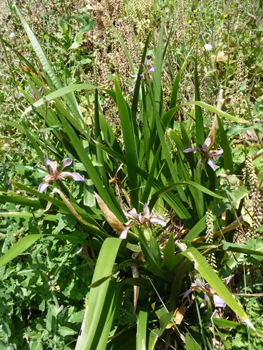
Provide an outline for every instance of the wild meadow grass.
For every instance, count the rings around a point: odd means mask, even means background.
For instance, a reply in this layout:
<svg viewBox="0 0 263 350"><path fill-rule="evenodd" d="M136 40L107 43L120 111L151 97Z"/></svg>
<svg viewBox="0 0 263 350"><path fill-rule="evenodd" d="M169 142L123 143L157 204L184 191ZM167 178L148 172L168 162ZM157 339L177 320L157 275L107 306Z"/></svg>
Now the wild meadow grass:
<svg viewBox="0 0 263 350"><path fill-rule="evenodd" d="M0 161L0 277L0 349L154 350L181 349L263 349L262 314L263 278L262 209L262 80L263 4L249 0L237 1L181 0L168 2L131 0L127 1L30 1L14 3L7 0L1 20Z"/></svg>

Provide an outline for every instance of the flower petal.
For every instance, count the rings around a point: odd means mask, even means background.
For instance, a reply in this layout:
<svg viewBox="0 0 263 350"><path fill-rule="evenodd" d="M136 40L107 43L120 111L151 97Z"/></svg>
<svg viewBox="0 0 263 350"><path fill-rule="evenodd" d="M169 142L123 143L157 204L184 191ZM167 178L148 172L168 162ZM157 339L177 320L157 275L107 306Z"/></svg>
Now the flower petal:
<svg viewBox="0 0 263 350"><path fill-rule="evenodd" d="M149 215L150 213L147 203L145 203L144 206L144 214Z"/></svg>
<svg viewBox="0 0 263 350"><path fill-rule="evenodd" d="M150 73L155 72L155 68L156 67L152 66L147 70L147 73Z"/></svg>
<svg viewBox="0 0 263 350"><path fill-rule="evenodd" d="M74 172L72 173L72 177L75 181L79 181L86 182L87 180L82 177L79 173Z"/></svg>
<svg viewBox="0 0 263 350"><path fill-rule="evenodd" d="M210 304L210 301L208 296L205 292L204 295L206 302Z"/></svg>
<svg viewBox="0 0 263 350"><path fill-rule="evenodd" d="M198 279L196 279L195 284L201 288L203 288L203 286L200 280Z"/></svg>
<svg viewBox="0 0 263 350"><path fill-rule="evenodd" d="M184 293L183 298L186 298L192 291L192 287L189 288L191 289L189 289Z"/></svg>
<svg viewBox="0 0 263 350"><path fill-rule="evenodd" d="M134 207L129 213L129 215L128 216L137 220L139 219L139 216L136 209Z"/></svg>
<svg viewBox="0 0 263 350"><path fill-rule="evenodd" d="M74 173L70 172L63 172L59 175L59 179L63 178L61 179L67 178L69 177L74 179L76 181L81 181L85 182L86 181L79 173L73 172Z"/></svg>
<svg viewBox="0 0 263 350"><path fill-rule="evenodd" d="M126 227L121 233L119 238L122 239L126 239L127 238L127 234L129 229L129 227Z"/></svg>
<svg viewBox="0 0 263 350"><path fill-rule="evenodd" d="M222 307L222 308L226 307L226 303L224 301L219 295L215 294L213 297L214 306L217 307Z"/></svg>
<svg viewBox="0 0 263 350"><path fill-rule="evenodd" d="M203 146L202 147L203 151L206 152L211 143L211 140L209 136L207 139L206 137L206 139Z"/></svg>
<svg viewBox="0 0 263 350"><path fill-rule="evenodd" d="M45 158L45 164L51 166L52 166L52 161L49 160L45 154L44 160Z"/></svg>
<svg viewBox="0 0 263 350"><path fill-rule="evenodd" d="M215 163L214 159L209 159L207 162L208 164L212 169L214 172L216 169Z"/></svg>
<svg viewBox="0 0 263 350"><path fill-rule="evenodd" d="M43 193L45 190L49 185L49 183L43 182L39 185L38 190L38 192Z"/></svg>
<svg viewBox="0 0 263 350"><path fill-rule="evenodd" d="M183 150L183 153L187 153L196 151L196 148L190 148Z"/></svg>
<svg viewBox="0 0 263 350"><path fill-rule="evenodd" d="M154 217L150 219L150 222L156 224L158 224L164 227L165 225L166 227L166 223L161 219L156 217Z"/></svg>
<svg viewBox="0 0 263 350"><path fill-rule="evenodd" d="M68 158L63 162L60 172L60 174L62 170L66 167L70 165L71 165L72 161L72 158Z"/></svg>
<svg viewBox="0 0 263 350"><path fill-rule="evenodd" d="M44 94L44 90L42 85L38 90L43 97Z"/></svg>

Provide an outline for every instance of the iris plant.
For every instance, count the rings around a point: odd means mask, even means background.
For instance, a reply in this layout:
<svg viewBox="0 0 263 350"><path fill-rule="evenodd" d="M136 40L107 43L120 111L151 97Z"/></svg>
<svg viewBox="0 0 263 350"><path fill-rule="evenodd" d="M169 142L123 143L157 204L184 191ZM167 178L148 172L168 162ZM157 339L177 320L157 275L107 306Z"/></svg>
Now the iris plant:
<svg viewBox="0 0 263 350"><path fill-rule="evenodd" d="M63 180L68 177L74 178L72 179L76 181L81 181L85 182L86 181L79 173L73 172L64 172L63 169L68 166L72 164L72 158L67 158L63 163L61 168L59 172L58 173L57 166L57 161L50 161L45 154L45 163L47 167L44 167L46 166L40 164L43 169L49 174L45 177L43 182L39 185L38 190L38 192L43 193L45 190L49 185L51 181Z"/></svg>
<svg viewBox="0 0 263 350"><path fill-rule="evenodd" d="M189 148L184 150L183 152L186 153L197 151L201 153L202 157L201 156L200 162L201 162L203 157L208 159L207 163L212 169L214 171L216 170L215 161L216 160L218 160L221 153L222 155L223 151L221 148L219 151L213 150L208 151L208 149L211 143L211 140L209 136L205 141L202 147Z"/></svg>
<svg viewBox="0 0 263 350"><path fill-rule="evenodd" d="M144 210L143 213L138 214L135 208L133 209L128 213L124 212L124 213L126 217L131 219L126 224L127 227L123 230L120 236L120 238L122 238L126 239L129 228L135 225L147 226L145 227L148 228L149 224L149 223L158 224L164 227L166 224L163 220L157 217L153 216L153 215L149 210L148 206L145 202L144 206Z"/></svg>

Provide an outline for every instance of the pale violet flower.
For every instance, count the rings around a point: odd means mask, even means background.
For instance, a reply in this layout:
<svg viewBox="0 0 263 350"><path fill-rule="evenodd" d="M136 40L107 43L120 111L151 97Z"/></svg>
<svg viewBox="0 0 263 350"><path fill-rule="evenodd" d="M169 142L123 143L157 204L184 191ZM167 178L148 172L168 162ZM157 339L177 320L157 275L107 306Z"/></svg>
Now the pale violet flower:
<svg viewBox="0 0 263 350"><path fill-rule="evenodd" d="M212 49L212 45L210 44L205 44L204 47L206 51L211 51Z"/></svg>
<svg viewBox="0 0 263 350"><path fill-rule="evenodd" d="M154 66L150 66L148 61L146 57L145 56L145 60L144 67L145 65L145 70L141 75L140 73L140 78L145 81L146 81L147 77L147 75L149 75L150 81L153 82L153 78L152 77L149 73L151 73L155 72L155 68ZM137 78L137 75L130 75L135 78L133 87L132 88L130 91L130 93L134 92L136 82Z"/></svg>
<svg viewBox="0 0 263 350"><path fill-rule="evenodd" d="M215 307L222 307L222 308L226 307L226 304L222 298L210 287L206 287L204 283L200 283L202 282L198 279L196 279L195 283L192 283L191 287L184 293L183 298L185 298L194 290L201 290L204 292L204 296L207 303L210 303L209 298L207 294L212 295L213 297L213 302Z"/></svg>
<svg viewBox="0 0 263 350"><path fill-rule="evenodd" d="M86 181L79 173L73 172L63 172L63 169L68 166L72 163L72 158L67 158L63 163L61 168L59 172L58 173L57 166L57 161L50 161L45 154L45 163L47 167L44 166L40 164L41 166L49 175L46 176L43 181L39 186L38 188L38 192L43 193L47 187L48 187L51 181L63 180L68 177L74 178L72 179L76 181L81 181L85 182Z"/></svg>
<svg viewBox="0 0 263 350"><path fill-rule="evenodd" d="M30 88L30 94L35 101L39 100L38 99L32 88ZM38 90L39 93L40 91L41 96L44 96L44 89L42 85Z"/></svg>
<svg viewBox="0 0 263 350"><path fill-rule="evenodd" d="M144 210L143 213L138 214L135 208L134 208L128 213L124 212L124 213L126 217L131 219L126 224L127 227L123 230L120 236L120 238L126 239L128 231L129 231L130 227L134 226L135 225L145 225L146 227L150 223L154 224L158 224L164 227L166 224L163 220L157 217L153 216L153 215L149 210L148 206L145 202L144 206Z"/></svg>
<svg viewBox="0 0 263 350"><path fill-rule="evenodd" d="M183 152L186 153L197 151L201 153L202 155L200 162L202 161L202 157L206 158L209 160L207 161L208 165L213 169L211 170L216 171L215 160L218 160L221 153L222 155L223 151L222 149L218 151L213 150L207 151L211 143L211 139L208 137L205 141L204 145L201 147L197 147L185 149Z"/></svg>
<svg viewBox="0 0 263 350"><path fill-rule="evenodd" d="M30 88L30 95L36 102L38 99L32 88ZM44 96L44 89L42 85L38 90L39 93L40 91L41 96ZM26 96L22 93L19 94L24 97Z"/></svg>

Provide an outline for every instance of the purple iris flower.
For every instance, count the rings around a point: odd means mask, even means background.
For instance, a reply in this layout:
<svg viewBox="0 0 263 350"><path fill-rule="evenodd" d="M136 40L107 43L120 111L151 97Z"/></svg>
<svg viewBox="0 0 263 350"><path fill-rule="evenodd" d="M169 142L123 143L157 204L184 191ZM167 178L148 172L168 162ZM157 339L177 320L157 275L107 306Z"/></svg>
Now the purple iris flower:
<svg viewBox="0 0 263 350"><path fill-rule="evenodd" d="M38 98L34 92L34 91L31 87L30 89L30 95L36 102L38 99ZM41 96L44 96L44 89L42 85L38 90L39 93L40 91ZM21 96L25 97L23 93L20 93Z"/></svg>
<svg viewBox="0 0 263 350"><path fill-rule="evenodd" d="M148 206L145 202L144 207L144 209L143 213L138 214L135 208L134 208L128 213L124 212L124 213L126 217L131 219L126 224L127 227L123 230L120 236L120 238L126 239L128 231L129 231L130 227L134 226L135 225L149 225L149 223L158 224L164 227L166 224L163 220L157 217L153 216L153 215L149 210Z"/></svg>
<svg viewBox="0 0 263 350"><path fill-rule="evenodd" d="M61 168L59 172L58 173L57 166L57 161L50 161L45 154L45 163L47 167L44 166L40 164L41 166L49 175L46 176L43 181L39 186L38 188L38 192L43 193L45 190L49 185L51 181L63 180L68 177L72 178L76 181L81 181L85 182L86 181L79 173L73 172L63 172L63 169L68 166L72 164L72 158L67 158L63 163Z"/></svg>
<svg viewBox="0 0 263 350"><path fill-rule="evenodd" d="M213 296L213 302L215 307L226 307L226 304L222 298L218 295L216 293L211 287L206 287L204 283L203 283L198 279L196 279L195 283L193 283L189 289L184 293L183 298L185 298L194 290L202 290L204 293L204 295L206 302L209 302L209 299L208 294Z"/></svg>
<svg viewBox="0 0 263 350"><path fill-rule="evenodd" d="M148 61L146 57L145 56L145 60L144 67L145 65L145 70L141 75L140 73L140 78L145 81L146 81L147 77L147 75L149 75L150 81L153 82L153 78L152 77L149 73L155 72L155 68L154 66L150 66ZM136 82L137 78L137 75L130 75L135 78L133 87L132 88L130 91L130 93L134 92Z"/></svg>
<svg viewBox="0 0 263 350"><path fill-rule="evenodd" d="M213 150L208 151L208 149L211 143L211 140L209 136L205 141L202 147L189 148L184 150L183 152L186 153L197 151L201 153L202 156L200 160L200 162L202 161L202 157L209 159L208 160L207 162L214 172L216 170L215 161L216 160L218 160L221 153L222 155L223 151L221 148L219 151Z"/></svg>

